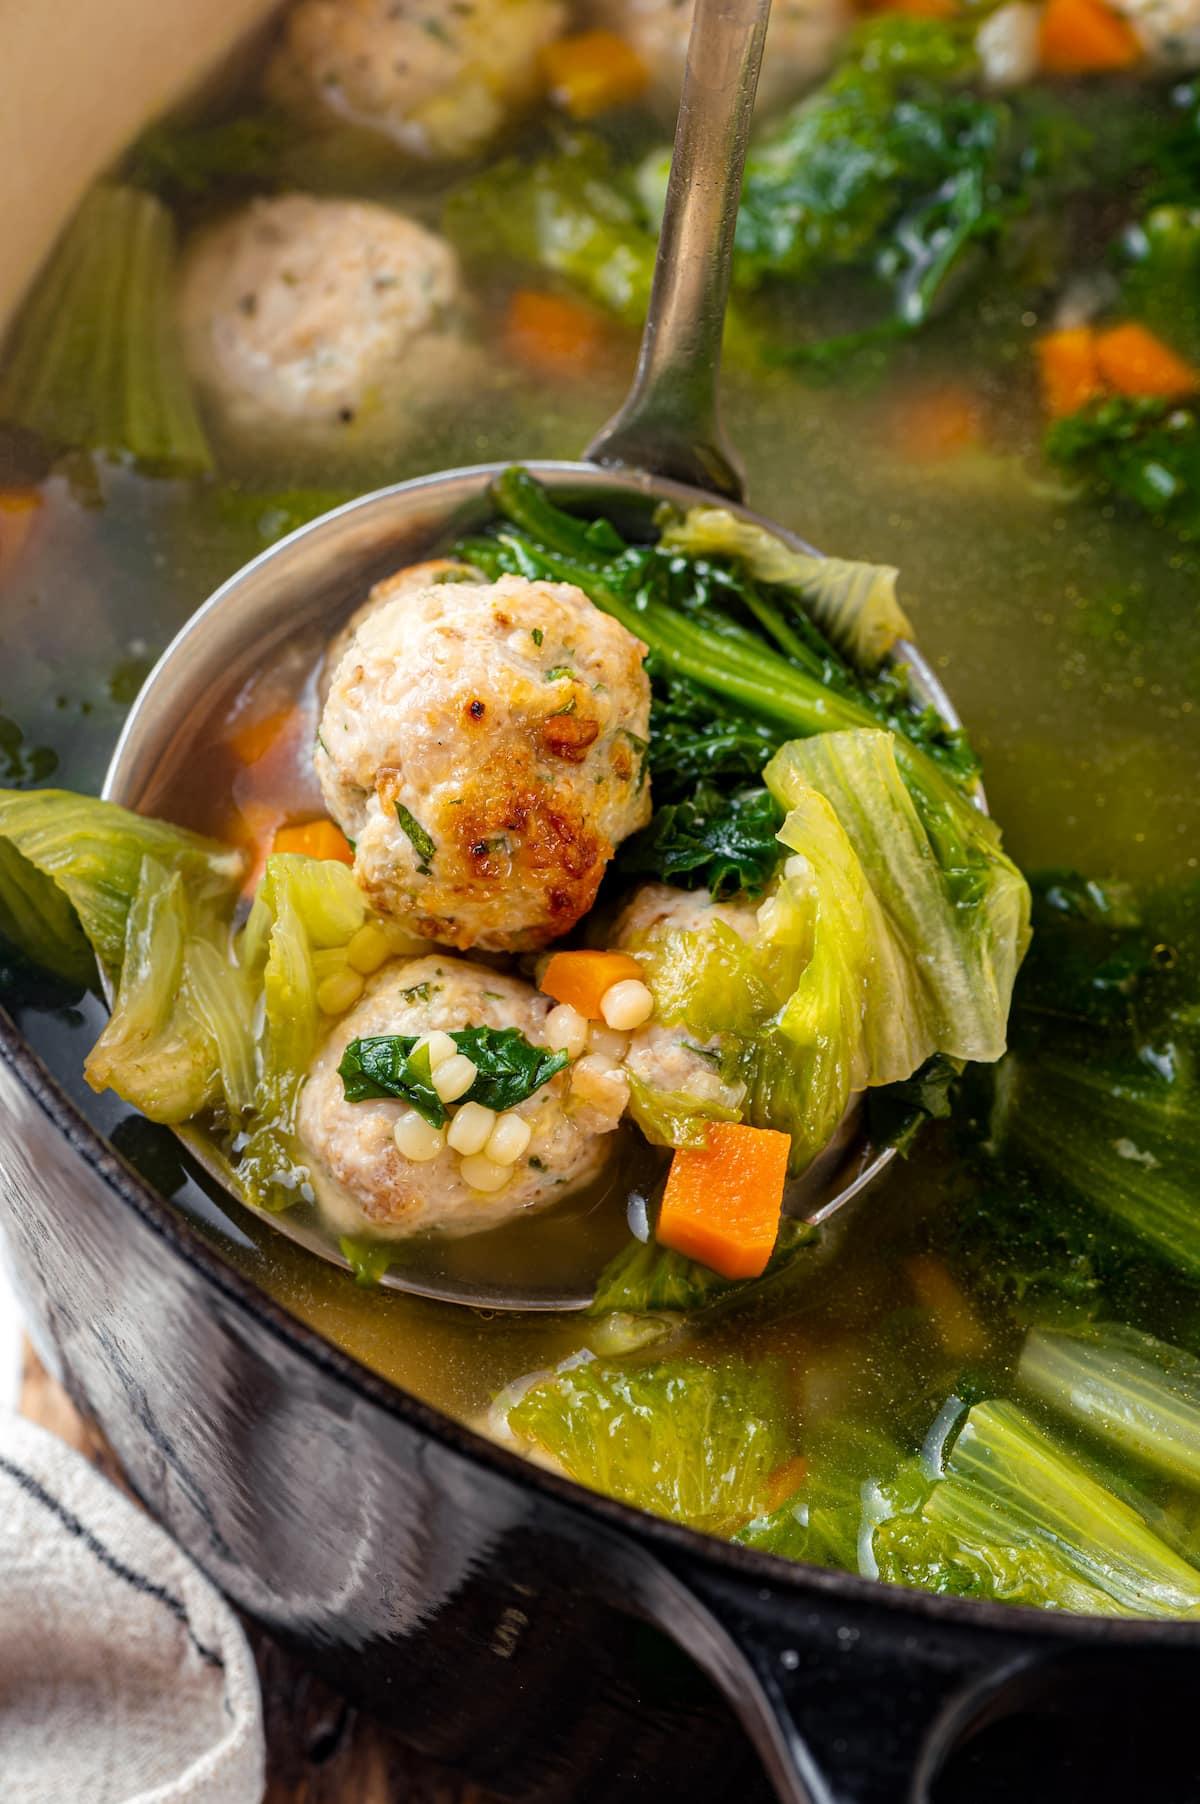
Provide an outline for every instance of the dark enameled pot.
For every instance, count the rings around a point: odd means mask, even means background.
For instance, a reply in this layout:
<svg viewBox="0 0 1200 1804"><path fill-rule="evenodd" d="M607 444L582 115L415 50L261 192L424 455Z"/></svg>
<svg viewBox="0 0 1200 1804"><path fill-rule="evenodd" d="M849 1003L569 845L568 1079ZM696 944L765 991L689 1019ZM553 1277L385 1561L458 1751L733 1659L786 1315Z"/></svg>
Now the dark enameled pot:
<svg viewBox="0 0 1200 1804"><path fill-rule="evenodd" d="M373 1375L286 1314L237 1273L96 1134L5 1017L0 1022L0 1234L30 1321L78 1406L102 1429L143 1501L237 1603L410 1741L513 1800L737 1799L884 1804L925 1798L948 1753L987 1722L1034 1708L1061 1726L1079 1706L1112 1744L1111 1772L1138 1729L1137 1788L1087 1793L1179 1803L1200 1797L1200 1761L1187 1704L1200 1676L1200 1627L1055 1617L902 1591L732 1548L586 1493L494 1446ZM697 1668L703 1669L743 1724L762 1770ZM1045 1796L1079 1798L1064 1770Z"/></svg>

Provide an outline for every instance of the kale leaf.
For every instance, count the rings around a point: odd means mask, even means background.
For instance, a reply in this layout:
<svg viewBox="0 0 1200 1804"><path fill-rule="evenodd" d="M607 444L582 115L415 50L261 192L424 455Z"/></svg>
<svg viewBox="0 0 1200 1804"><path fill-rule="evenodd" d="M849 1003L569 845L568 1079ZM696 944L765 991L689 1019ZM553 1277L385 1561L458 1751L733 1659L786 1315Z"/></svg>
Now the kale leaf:
<svg viewBox="0 0 1200 1804"><path fill-rule="evenodd" d="M993 247L1038 205L1044 208L1081 161L1059 108L977 94L970 85L978 72L970 29L958 23L890 15L862 26L824 86L795 106L751 148L737 231L736 280L749 286L768 278L811 279L839 268L871 271L889 296L889 330L914 330L930 317L973 249ZM879 329L838 340L842 350Z"/></svg>
<svg viewBox="0 0 1200 1804"><path fill-rule="evenodd" d="M1185 537L1193 537L1200 526L1200 416L1194 406L1160 400L1112 397L1051 424L1044 444L1049 458L1081 478L1085 486L1102 497L1111 495L1152 517L1169 521Z"/></svg>
<svg viewBox="0 0 1200 1804"><path fill-rule="evenodd" d="M448 1117L446 1108L433 1086L428 1048L418 1035L379 1035L351 1040L338 1067L347 1102L394 1097L406 1101L434 1126L441 1127ZM475 1101L498 1112L514 1107L538 1090L568 1064L568 1055L532 1046L518 1029L480 1026L450 1032L456 1048L476 1065L477 1076L461 1101Z"/></svg>
<svg viewBox="0 0 1200 1804"><path fill-rule="evenodd" d="M659 807L648 827L625 842L618 857L617 870L625 877L651 876L685 888L707 886L716 900L744 891L757 895L766 887L783 853L776 836L785 813L767 790L762 787L726 794L709 781L699 782L690 797Z"/></svg>

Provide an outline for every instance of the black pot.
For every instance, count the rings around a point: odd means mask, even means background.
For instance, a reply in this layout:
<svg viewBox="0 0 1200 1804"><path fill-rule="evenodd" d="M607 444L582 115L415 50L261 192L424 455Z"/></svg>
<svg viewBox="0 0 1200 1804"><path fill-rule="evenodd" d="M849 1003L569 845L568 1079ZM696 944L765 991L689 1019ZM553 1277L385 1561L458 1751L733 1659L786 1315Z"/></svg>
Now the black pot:
<svg viewBox="0 0 1200 1804"><path fill-rule="evenodd" d="M525 1463L370 1373L281 1310L239 1274L99 1137L5 1016L0 1023L0 1231L28 1318L77 1406L101 1428L142 1500L235 1602L413 1744L513 1800L757 1800L774 1794L792 1804L885 1804L934 1798L1128 1798L1183 1804L1200 1799L1200 1757L1187 1704L1200 1678L1200 1626L1076 1618L934 1597L758 1555L635 1512ZM737 1713L761 1764L758 1770L711 1685Z"/></svg>

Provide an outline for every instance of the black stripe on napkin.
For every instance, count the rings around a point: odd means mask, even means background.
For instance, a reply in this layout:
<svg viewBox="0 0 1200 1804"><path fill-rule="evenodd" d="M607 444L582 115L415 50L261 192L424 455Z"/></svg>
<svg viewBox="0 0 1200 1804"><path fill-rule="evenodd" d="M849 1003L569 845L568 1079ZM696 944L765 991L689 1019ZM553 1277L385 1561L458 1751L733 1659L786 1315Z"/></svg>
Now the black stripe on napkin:
<svg viewBox="0 0 1200 1804"><path fill-rule="evenodd" d="M225 1664L222 1654L200 1641L191 1625L186 1606L180 1598L126 1564L107 1548L83 1522L28 1472L0 1454L0 1471L6 1474L28 1495L54 1516L72 1537L80 1541L110 1573L140 1593L163 1605L182 1625L197 1653L208 1664L224 1672Z"/></svg>

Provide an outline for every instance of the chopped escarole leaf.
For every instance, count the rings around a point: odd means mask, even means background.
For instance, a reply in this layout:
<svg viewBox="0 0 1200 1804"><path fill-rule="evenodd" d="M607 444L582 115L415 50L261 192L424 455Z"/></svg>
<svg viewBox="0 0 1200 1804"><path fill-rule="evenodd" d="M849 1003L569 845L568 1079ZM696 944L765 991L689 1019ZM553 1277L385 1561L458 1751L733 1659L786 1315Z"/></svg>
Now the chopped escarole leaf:
<svg viewBox="0 0 1200 1804"><path fill-rule="evenodd" d="M460 1101L474 1101L499 1113L527 1099L568 1064L568 1054L532 1046L519 1029L478 1026L449 1032L458 1052L469 1058L476 1067L476 1077ZM443 1126L448 1114L433 1085L428 1048L422 1042L422 1035L377 1035L354 1040L348 1045L339 1066L347 1101L397 1097L408 1102L434 1126Z"/></svg>
<svg viewBox="0 0 1200 1804"><path fill-rule="evenodd" d="M90 191L65 231L12 334L0 382L0 420L32 430L55 447L98 450L132 457L150 468L181 476L210 470L211 456L193 401L177 335L174 306L175 227L169 211L157 198L136 188L104 184Z"/></svg>
<svg viewBox="0 0 1200 1804"><path fill-rule="evenodd" d="M992 1061L1003 1055L1013 984L1030 937L1030 895L1023 876L1000 849L998 829L979 811L964 803L952 827L953 857L947 840L918 813L897 766L894 737L883 732L863 731L829 734L784 746L763 773L768 787L784 805L795 809L807 789L827 800L855 851L888 929L880 975L919 1028L911 1040L925 1039L927 1054L936 1051L958 1059ZM780 838L796 852L806 853L802 820L784 824ZM872 1010L872 1026L876 1031L888 1028L880 1010Z"/></svg>
<svg viewBox="0 0 1200 1804"><path fill-rule="evenodd" d="M913 628L896 597L896 568L796 551L768 529L721 508L697 507L663 524L661 543L690 557L728 556L738 559L756 581L798 592L829 641L861 670L875 670L899 640L913 638Z"/></svg>
<svg viewBox="0 0 1200 1804"><path fill-rule="evenodd" d="M1193 1486L1200 1486L1200 1359L1124 1324L1106 1323L1065 1332L1039 1329L1028 1334L1018 1365L1018 1382L1041 1402L1118 1451L1131 1454L1164 1473Z"/></svg>
<svg viewBox="0 0 1200 1804"><path fill-rule="evenodd" d="M733 1296L747 1288L747 1281L726 1279L702 1263L652 1241L644 1243L634 1240L606 1266L601 1275L589 1313L596 1317L619 1311L631 1315L688 1312ZM776 1276L791 1266L797 1254L814 1243L818 1232L806 1222L785 1219L762 1279L751 1281L758 1296L763 1281Z"/></svg>
<svg viewBox="0 0 1200 1804"><path fill-rule="evenodd" d="M972 1407L946 1461L945 1472L916 1514L884 1522L875 1532L874 1547L881 1577L943 1591L1102 1614L1200 1617L1200 1572L1163 1540L1133 1505L1106 1487L1082 1461L1059 1445L1014 1404L995 1401Z"/></svg>
<svg viewBox="0 0 1200 1804"><path fill-rule="evenodd" d="M317 1001L315 954L344 947L364 923L367 906L349 868L333 860L316 860L297 854L276 854L269 859L238 949L240 966L261 989L264 1007L259 1043L260 1074L255 1104L256 1126L236 1152L238 1177L251 1201L264 1208L280 1209L297 1200L307 1177L292 1136L300 1087L320 1037L322 1018Z"/></svg>
<svg viewBox="0 0 1200 1804"><path fill-rule="evenodd" d="M1027 892L1019 873L997 852L982 816L980 878L974 889L958 895L943 869L897 769L891 734L868 729L788 744L764 773L771 792L789 811L778 837L794 854L757 914L756 931L746 939L718 919L703 931L671 930L651 936L641 951L660 1022L681 1023L697 1042L719 1046L721 1076L745 1084L744 1120L792 1135L792 1170L802 1170L829 1141L854 1092L905 1081L937 1053L952 1059L995 1060L1003 1051L1011 985L1027 936ZM677 1124L673 1144L687 1140Z"/></svg>
<svg viewBox="0 0 1200 1804"><path fill-rule="evenodd" d="M712 1533L731 1532L760 1510L771 1476L791 1454L785 1428L786 1403L780 1374L772 1367L731 1361L712 1366L689 1358L638 1367L608 1363L587 1356L573 1358L531 1386L507 1415L508 1426L527 1446L555 1459L573 1479L620 1500Z"/></svg>
<svg viewBox="0 0 1200 1804"><path fill-rule="evenodd" d="M0 936L32 962L82 987L93 981L96 959L107 976L116 978L125 955L127 916L138 889L143 861L148 857L184 879L192 903L231 907L242 880L242 854L186 830L130 812L114 804L60 790L0 790Z"/></svg>
<svg viewBox="0 0 1200 1804"><path fill-rule="evenodd" d="M125 950L109 1022L85 1063L85 1076L96 1091L110 1088L155 1121L177 1124L220 1106L235 1121L254 1101L253 991L230 957L228 913L191 895L184 873L145 857L127 916Z"/></svg>

